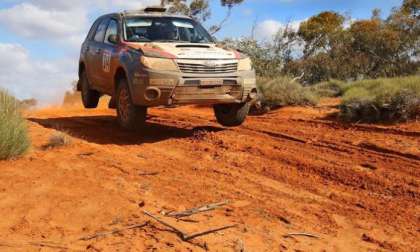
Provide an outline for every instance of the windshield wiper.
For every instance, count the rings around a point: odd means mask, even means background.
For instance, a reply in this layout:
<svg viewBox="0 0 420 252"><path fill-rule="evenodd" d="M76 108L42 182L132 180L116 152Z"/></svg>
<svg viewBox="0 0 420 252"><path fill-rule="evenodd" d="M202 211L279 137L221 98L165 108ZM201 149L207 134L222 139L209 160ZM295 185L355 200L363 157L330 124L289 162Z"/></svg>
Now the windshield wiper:
<svg viewBox="0 0 420 252"><path fill-rule="evenodd" d="M184 43L190 43L187 41L176 40L166 39L161 39L159 40L155 40L152 42L169 42Z"/></svg>

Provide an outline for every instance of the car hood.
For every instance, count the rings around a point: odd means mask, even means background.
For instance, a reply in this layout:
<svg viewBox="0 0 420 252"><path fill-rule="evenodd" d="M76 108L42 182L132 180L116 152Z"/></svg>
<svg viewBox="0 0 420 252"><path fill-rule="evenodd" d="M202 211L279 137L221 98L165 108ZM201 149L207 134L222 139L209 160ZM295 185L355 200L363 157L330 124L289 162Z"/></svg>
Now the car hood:
<svg viewBox="0 0 420 252"><path fill-rule="evenodd" d="M163 57L181 59L238 59L240 55L237 51L223 48L215 44L203 44L181 43L158 43L155 42L151 43L141 43L130 44L134 47L143 51L147 56L148 54L159 55Z"/></svg>

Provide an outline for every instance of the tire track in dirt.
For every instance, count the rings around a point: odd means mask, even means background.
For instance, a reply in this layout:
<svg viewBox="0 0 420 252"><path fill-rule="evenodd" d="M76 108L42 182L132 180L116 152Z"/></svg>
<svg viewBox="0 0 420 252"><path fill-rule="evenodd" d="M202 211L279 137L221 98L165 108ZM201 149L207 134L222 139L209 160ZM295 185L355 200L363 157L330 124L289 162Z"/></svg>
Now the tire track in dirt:
<svg viewBox="0 0 420 252"><path fill-rule="evenodd" d="M184 107L175 109L152 109L147 125L140 133L122 132L114 120L114 112L104 109L88 111L76 108L64 108L34 112L29 117L35 149L27 158L9 163L0 162L0 167L6 171L2 181L3 185L15 185L12 190L0 187L0 202L12 207L0 208L0 214L10 218L0 223L0 237L34 237L27 234L42 233L46 238L63 237L77 237L99 230L113 229L104 222L143 222L138 203L143 202L144 208L155 213L161 211L180 210L226 199L232 200L233 204L223 209L192 218L200 224L176 222L181 227L195 232L206 226L221 226L230 223L238 224L238 228L197 239L196 245L183 243L176 236L161 229L157 225L100 240L79 244L107 251L184 250L197 251L204 245L212 251L232 251L237 241L241 240L249 251L270 251L287 248L306 251L328 249L340 251L351 244L355 251L378 250L385 241L397 250L405 251L414 250L420 245L417 237L420 221L418 217L419 195L419 160L401 155L418 141L419 124L404 125L406 134L385 126L383 130L367 130L337 123L315 123L311 121L328 117L331 108L287 108L259 117L250 117L244 126L231 129L220 127L215 121L211 110L206 108ZM37 149L54 129L65 132L75 139L71 146L49 151ZM319 240L283 238L284 234L297 231L313 232L323 237ZM381 144L380 146L399 153L388 153L359 145L364 143ZM66 220L61 216L69 210L68 205L74 206ZM155 176L140 176L145 172L156 172ZM37 200L32 199L30 192L36 192ZM21 217L28 219L32 225L25 224ZM95 153L83 157L80 153ZM82 207L81 202L89 203Z"/></svg>

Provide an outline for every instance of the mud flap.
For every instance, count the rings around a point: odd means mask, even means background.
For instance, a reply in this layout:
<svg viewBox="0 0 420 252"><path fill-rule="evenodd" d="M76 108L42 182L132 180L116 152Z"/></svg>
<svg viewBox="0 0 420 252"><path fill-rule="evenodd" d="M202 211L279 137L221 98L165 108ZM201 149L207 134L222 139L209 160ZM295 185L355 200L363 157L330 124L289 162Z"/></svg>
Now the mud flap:
<svg viewBox="0 0 420 252"><path fill-rule="evenodd" d="M116 109L116 101L114 97L112 97L109 102L108 107L110 109Z"/></svg>
<svg viewBox="0 0 420 252"><path fill-rule="evenodd" d="M76 86L76 90L80 92L82 90L80 78L79 79L77 82Z"/></svg>

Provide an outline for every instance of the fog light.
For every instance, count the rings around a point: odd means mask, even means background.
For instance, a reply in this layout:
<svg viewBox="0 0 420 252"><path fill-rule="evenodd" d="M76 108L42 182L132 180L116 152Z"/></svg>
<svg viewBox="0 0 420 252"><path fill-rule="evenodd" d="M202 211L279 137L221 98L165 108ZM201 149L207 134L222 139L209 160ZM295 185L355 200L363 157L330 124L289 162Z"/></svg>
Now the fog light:
<svg viewBox="0 0 420 252"><path fill-rule="evenodd" d="M145 92L145 96L146 100L150 101L154 101L160 98L161 94L161 93L160 89L153 87L151 88L147 88Z"/></svg>
<svg viewBox="0 0 420 252"><path fill-rule="evenodd" d="M256 91L255 89L251 91L249 95L249 99L252 100L256 100L258 98L258 94L257 89Z"/></svg>

